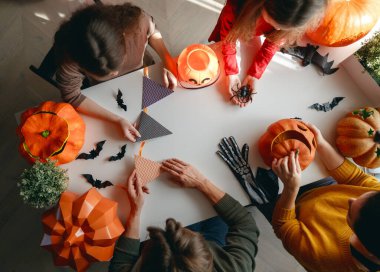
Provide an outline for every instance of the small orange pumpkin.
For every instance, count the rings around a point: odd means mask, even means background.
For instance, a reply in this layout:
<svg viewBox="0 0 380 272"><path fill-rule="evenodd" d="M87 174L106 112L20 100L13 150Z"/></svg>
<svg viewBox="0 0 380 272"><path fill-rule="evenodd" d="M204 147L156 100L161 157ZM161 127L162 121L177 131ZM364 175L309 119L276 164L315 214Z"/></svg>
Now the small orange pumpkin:
<svg viewBox="0 0 380 272"><path fill-rule="evenodd" d="M336 143L337 147L342 154L347 157L351 157L358 165L369 168L375 168L380 167L380 116L379 109L369 107L365 107L353 111L349 113L337 123L337 130Z"/></svg>
<svg viewBox="0 0 380 272"><path fill-rule="evenodd" d="M302 169L304 169L313 161L317 145L314 134L304 123L295 119L282 119L270 125L265 133L260 137L258 144L259 152L265 163L270 167L274 158L279 159L289 155L291 151L295 151L298 150L299 162Z"/></svg>
<svg viewBox="0 0 380 272"><path fill-rule="evenodd" d="M21 154L27 159L32 162L39 160L44 162L48 159L57 160L57 165L67 163L75 159L84 143L85 130L85 126L84 122L80 116L70 104L66 103L57 103L50 101L41 103L38 107L28 109L21 114L21 122L18 128L18 132L20 136L21 142L19 149Z"/></svg>
<svg viewBox="0 0 380 272"><path fill-rule="evenodd" d="M307 32L308 37L313 43L326 46L335 47L346 46L358 40L366 35L375 25L379 17L379 0L330 0L325 12L324 18L317 29L314 29Z"/></svg>
<svg viewBox="0 0 380 272"><path fill-rule="evenodd" d="M178 58L177 65L178 63L178 76L180 84L185 88L193 89L200 88L208 86L212 84L218 79L220 72L219 64L218 59L215 53L209 46L201 44L194 44L187 47L183 50Z"/></svg>

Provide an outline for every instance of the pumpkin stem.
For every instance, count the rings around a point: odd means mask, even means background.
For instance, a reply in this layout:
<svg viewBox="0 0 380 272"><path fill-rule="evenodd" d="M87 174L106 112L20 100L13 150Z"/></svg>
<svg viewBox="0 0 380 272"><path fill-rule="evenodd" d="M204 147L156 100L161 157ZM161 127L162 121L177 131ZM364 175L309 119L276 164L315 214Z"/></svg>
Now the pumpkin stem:
<svg viewBox="0 0 380 272"><path fill-rule="evenodd" d="M50 131L48 130L44 130L46 131L41 132L41 136L45 138L46 138L50 135Z"/></svg>
<svg viewBox="0 0 380 272"><path fill-rule="evenodd" d="M377 130L375 133L374 140L375 142L380 144L380 130Z"/></svg>

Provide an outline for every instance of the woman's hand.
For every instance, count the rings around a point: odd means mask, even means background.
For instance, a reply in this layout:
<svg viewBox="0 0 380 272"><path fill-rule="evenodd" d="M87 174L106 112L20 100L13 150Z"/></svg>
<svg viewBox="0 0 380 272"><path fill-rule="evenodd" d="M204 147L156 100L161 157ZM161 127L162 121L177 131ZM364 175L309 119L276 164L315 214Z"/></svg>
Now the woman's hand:
<svg viewBox="0 0 380 272"><path fill-rule="evenodd" d="M207 180L197 169L190 165L178 159L170 159L163 162L162 169L167 172L173 177L175 182L177 182L180 186L190 188L195 188L199 189L201 185L203 185Z"/></svg>
<svg viewBox="0 0 380 272"><path fill-rule="evenodd" d="M299 163L298 156L296 152L292 151L289 156L279 159L274 159L272 163L272 169L284 184L284 190L298 191L301 183L301 168Z"/></svg>
<svg viewBox="0 0 380 272"><path fill-rule="evenodd" d="M123 118L120 118L118 121L124 137L128 139L129 141L134 142L136 141L136 137L141 137L140 133L137 130L134 125L133 125L127 120Z"/></svg>
<svg viewBox="0 0 380 272"><path fill-rule="evenodd" d="M149 195L149 191L147 187L141 185L141 181L137 175L136 168L132 173L128 179L127 186L127 194L131 209L130 210L130 217L140 216L144 202L144 193L148 193Z"/></svg>

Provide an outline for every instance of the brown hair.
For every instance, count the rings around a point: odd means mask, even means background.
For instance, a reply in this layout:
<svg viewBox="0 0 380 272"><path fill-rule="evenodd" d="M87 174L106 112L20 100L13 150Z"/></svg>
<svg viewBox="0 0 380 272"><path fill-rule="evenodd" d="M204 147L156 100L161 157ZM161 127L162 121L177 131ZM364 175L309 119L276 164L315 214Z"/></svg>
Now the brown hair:
<svg viewBox="0 0 380 272"><path fill-rule="evenodd" d="M380 226L380 192L377 192L369 197L360 209L358 217L353 224L353 229L355 233L361 242L369 252L373 254L380 259L380 232L379 234Z"/></svg>
<svg viewBox="0 0 380 272"><path fill-rule="evenodd" d="M173 219L170 218L166 220L166 226L165 230L155 227L148 227L148 230L150 238L146 243L142 251L142 261L141 272L165 272L169 271L174 272L184 271L191 272L208 272L213 270L213 260L211 252L205 240L202 235L182 227L181 224Z"/></svg>
<svg viewBox="0 0 380 272"><path fill-rule="evenodd" d="M245 41L252 39L257 20L261 15L264 8L269 16L277 23L287 28L283 30L274 30L269 33L264 33L269 40L276 43L284 45L292 45L302 36L307 29L311 29L317 25L327 4L327 0L246 0L242 8L238 9L238 15L232 29L227 37L227 41L232 42L236 41L239 38Z"/></svg>
<svg viewBox="0 0 380 272"><path fill-rule="evenodd" d="M138 24L142 11L140 8L129 3L119 5L92 5L77 11L73 14L69 21L64 22L57 31L54 38L54 47L58 62L62 62L69 59L79 64L80 67L90 72L100 76L104 76L119 68L125 56L125 47L123 33L126 31L133 31Z"/></svg>

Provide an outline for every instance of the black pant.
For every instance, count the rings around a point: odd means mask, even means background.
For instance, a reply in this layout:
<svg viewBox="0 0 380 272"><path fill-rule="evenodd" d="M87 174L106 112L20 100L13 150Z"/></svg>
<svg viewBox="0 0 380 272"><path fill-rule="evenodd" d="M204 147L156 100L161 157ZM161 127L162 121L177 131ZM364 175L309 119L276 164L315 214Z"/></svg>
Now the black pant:
<svg viewBox="0 0 380 272"><path fill-rule="evenodd" d="M304 193L310 190L324 186L332 185L338 183L330 176L300 187L300 189L297 195L297 199ZM260 211L266 218L269 222L270 224L272 221L272 217L274 209L278 199L279 199L280 195L279 194L277 198L275 201L265 204L261 205L257 205L257 207Z"/></svg>

